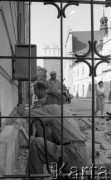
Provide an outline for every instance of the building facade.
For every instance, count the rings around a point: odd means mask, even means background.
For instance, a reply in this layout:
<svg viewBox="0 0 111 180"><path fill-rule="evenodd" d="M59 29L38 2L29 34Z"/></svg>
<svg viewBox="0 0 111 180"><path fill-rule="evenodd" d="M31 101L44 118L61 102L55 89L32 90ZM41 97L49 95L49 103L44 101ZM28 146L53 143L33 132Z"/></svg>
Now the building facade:
<svg viewBox="0 0 111 180"><path fill-rule="evenodd" d="M71 62L67 60L67 68L71 69L69 70L70 72L73 71L73 76L71 80L70 79L70 74L66 81L68 84L68 78L69 80L70 88L71 88L73 96L76 96L77 90L79 94L79 97L87 98L91 98L92 94L92 78L90 75L90 71L89 67L86 63L82 62L85 60L83 58L81 62L76 63L77 59L73 59L75 60L72 60L72 66L71 64L70 66ZM66 51L67 57L72 57L76 58L75 54L81 55L87 53L89 48L88 41L92 40L91 39L91 32L89 31L82 31L78 32L70 31L68 34L68 36L66 42ZM103 12L103 16L100 20L100 30L96 31L94 31L94 41L97 41L97 45L96 48L100 55L104 56L110 54L111 50L110 41L110 36L111 31L109 27L108 29L107 23L108 21ZM105 88L106 96L107 98L108 96L108 90L110 87L111 82L110 69L110 64L104 63L100 63L96 70L96 76L94 77L95 85L95 91L96 89L97 83L101 80L103 80ZM94 63L94 67L95 66L98 61L95 61ZM89 60L86 61L90 64L91 64L91 61ZM95 59L97 56L98 58L97 54L94 54ZM65 66L64 68L67 73L67 70ZM87 58L89 57L90 59L90 53Z"/></svg>
<svg viewBox="0 0 111 180"><path fill-rule="evenodd" d="M10 57L15 55L15 44L21 43L24 44L28 42L28 21L27 17L28 11L28 4L24 2L16 1L0 1L0 57L1 55L0 62L0 112L2 116L9 116L18 103L18 98L19 100L18 93L19 85L17 80L14 79L13 75L14 71L13 62L13 58L4 58L4 56L10 56ZM24 83L21 83L21 89L24 89ZM2 126L5 121L5 118L1 121Z"/></svg>
<svg viewBox="0 0 111 180"><path fill-rule="evenodd" d="M109 91L111 87L111 63L109 60L109 63L105 63L101 64L101 80L103 80L105 89L106 97L108 98ZM110 55L111 57L111 31L109 28L109 32L107 37L103 38L103 48L101 52L102 55Z"/></svg>
<svg viewBox="0 0 111 180"><path fill-rule="evenodd" d="M59 59L44 59L43 61L44 67L47 71L47 79L51 78L50 77L50 72L53 70L57 72L57 79L60 80L61 80L61 63ZM43 56L47 56L51 57L49 56L59 57L60 55L60 47L58 45L52 44L50 45L45 45L43 48Z"/></svg>

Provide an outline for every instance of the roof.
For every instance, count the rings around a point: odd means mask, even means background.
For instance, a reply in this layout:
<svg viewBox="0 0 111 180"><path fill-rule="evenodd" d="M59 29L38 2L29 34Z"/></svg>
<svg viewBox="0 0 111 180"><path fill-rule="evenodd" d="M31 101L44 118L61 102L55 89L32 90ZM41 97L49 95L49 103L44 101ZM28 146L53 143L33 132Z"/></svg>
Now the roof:
<svg viewBox="0 0 111 180"><path fill-rule="evenodd" d="M71 35L72 33L72 50L74 54L78 54L78 55L86 53L89 49L89 46L88 41L91 41L91 31L79 31L75 32L70 32ZM104 34L102 32L98 31L94 31L94 41L96 40L98 43L98 45L102 43L101 42L103 39Z"/></svg>

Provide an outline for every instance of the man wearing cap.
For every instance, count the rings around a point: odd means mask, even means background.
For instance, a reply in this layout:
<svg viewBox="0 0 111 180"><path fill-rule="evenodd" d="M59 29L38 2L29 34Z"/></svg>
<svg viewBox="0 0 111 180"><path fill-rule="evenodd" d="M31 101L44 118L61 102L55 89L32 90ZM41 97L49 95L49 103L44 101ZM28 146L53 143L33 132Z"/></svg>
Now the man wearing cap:
<svg viewBox="0 0 111 180"><path fill-rule="evenodd" d="M46 87L48 91L52 91L61 92L61 85L60 81L56 79L56 71L51 71L50 74L51 78L50 79L46 81Z"/></svg>

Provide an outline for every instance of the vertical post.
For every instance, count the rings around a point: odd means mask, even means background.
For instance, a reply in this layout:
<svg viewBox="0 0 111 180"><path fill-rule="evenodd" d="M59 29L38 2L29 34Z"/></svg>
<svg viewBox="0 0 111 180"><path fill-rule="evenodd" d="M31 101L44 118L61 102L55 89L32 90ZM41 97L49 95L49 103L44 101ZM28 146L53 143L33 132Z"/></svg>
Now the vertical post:
<svg viewBox="0 0 111 180"><path fill-rule="evenodd" d="M60 38L61 52L61 154L60 163L62 166L63 160L63 18L61 13L60 22ZM62 13L63 7L62 0L60 2L60 9Z"/></svg>
<svg viewBox="0 0 111 180"><path fill-rule="evenodd" d="M1 105L0 107L0 131L1 133L2 122L1 115L2 117L1 110Z"/></svg>
<svg viewBox="0 0 111 180"><path fill-rule="evenodd" d="M92 51L92 163L93 167L92 172L93 177L92 179L94 180L95 178L95 168L94 170L95 164L95 119L94 115L95 105L95 96L94 91L95 93L94 80L94 17L93 10L94 12L93 5L94 7L93 0L91 0L91 35Z"/></svg>
<svg viewBox="0 0 111 180"><path fill-rule="evenodd" d="M29 66L29 90L28 88L29 94L29 180L31 180L31 176L30 178L31 172L31 168L30 153L30 130L31 116L31 99L30 94L31 90L30 92L31 80L31 1L29 0L29 56L28 54L29 59L28 60L29 64L28 68Z"/></svg>

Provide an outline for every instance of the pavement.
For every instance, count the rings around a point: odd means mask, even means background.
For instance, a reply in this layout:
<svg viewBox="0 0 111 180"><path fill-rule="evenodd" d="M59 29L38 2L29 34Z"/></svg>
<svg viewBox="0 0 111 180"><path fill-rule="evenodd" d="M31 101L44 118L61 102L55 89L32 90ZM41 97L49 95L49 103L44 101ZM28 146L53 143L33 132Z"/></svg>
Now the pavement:
<svg viewBox="0 0 111 180"><path fill-rule="evenodd" d="M79 97L78 99L74 97L73 99L75 99L80 101L84 100L82 101L92 101L92 98L87 98ZM106 104L110 104L108 101L108 99L106 99L105 102Z"/></svg>
<svg viewBox="0 0 111 180"><path fill-rule="evenodd" d="M111 167L111 122L106 122L105 119L101 119L97 118L95 120L95 161L98 166L102 164L103 165L107 166L110 171ZM83 132L87 139L86 145L87 147L89 157L89 161L88 164L91 164L92 162L92 133L91 118L82 118L82 117L76 119L79 126L82 132ZM71 103L69 105L68 103L66 104L65 105L70 108L77 108L79 112L80 111L83 110L84 113L86 113L86 111L91 111L91 108L89 104L91 104L91 98L77 98L79 99L73 98ZM18 167L19 174L25 174L25 170L27 162L28 157L28 153L29 153L27 148L20 148L19 158ZM26 122L24 122L24 127L27 130ZM22 142L23 138L21 141L21 144L25 142L24 141ZM109 103L107 106L111 107L110 106ZM90 101L89 102L88 104L86 101ZM87 103L87 107L86 105ZM85 101L85 104L84 102Z"/></svg>

